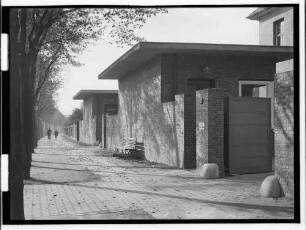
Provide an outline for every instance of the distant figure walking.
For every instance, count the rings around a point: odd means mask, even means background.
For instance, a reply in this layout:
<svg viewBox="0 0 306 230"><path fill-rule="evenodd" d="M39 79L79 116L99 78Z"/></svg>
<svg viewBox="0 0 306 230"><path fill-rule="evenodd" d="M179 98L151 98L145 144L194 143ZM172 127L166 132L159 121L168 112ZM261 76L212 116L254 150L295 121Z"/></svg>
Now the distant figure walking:
<svg viewBox="0 0 306 230"><path fill-rule="evenodd" d="M56 131L55 129L54 136L55 134L55 139L57 139L58 133L57 129Z"/></svg>
<svg viewBox="0 0 306 230"><path fill-rule="evenodd" d="M51 139L51 134L52 132L50 128L47 130L48 139Z"/></svg>

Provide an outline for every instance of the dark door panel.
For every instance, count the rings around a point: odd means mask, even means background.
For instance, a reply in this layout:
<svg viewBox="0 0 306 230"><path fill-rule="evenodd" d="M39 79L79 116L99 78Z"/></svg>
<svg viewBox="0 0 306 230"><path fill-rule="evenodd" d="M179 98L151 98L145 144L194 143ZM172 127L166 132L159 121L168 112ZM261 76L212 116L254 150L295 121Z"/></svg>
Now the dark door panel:
<svg viewBox="0 0 306 230"><path fill-rule="evenodd" d="M237 98L228 98L228 168L230 174L259 173L264 172L272 171L271 134L270 107L270 98L256 98L241 97Z"/></svg>

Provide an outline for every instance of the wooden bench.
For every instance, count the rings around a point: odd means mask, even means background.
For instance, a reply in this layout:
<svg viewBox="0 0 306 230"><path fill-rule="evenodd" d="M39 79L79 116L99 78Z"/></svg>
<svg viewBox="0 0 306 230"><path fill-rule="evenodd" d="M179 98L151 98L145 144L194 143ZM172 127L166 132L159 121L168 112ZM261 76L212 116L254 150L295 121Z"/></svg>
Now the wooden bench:
<svg viewBox="0 0 306 230"><path fill-rule="evenodd" d="M122 146L116 146L115 149L118 154L120 154L131 155L136 149L136 142L137 144L136 138L125 138L123 141L123 142Z"/></svg>
<svg viewBox="0 0 306 230"><path fill-rule="evenodd" d="M116 154L114 154L114 156L119 157L129 156L138 159L144 159L144 143L140 142L137 142L136 138L125 138L123 141L123 142L122 146L119 146L115 147Z"/></svg>

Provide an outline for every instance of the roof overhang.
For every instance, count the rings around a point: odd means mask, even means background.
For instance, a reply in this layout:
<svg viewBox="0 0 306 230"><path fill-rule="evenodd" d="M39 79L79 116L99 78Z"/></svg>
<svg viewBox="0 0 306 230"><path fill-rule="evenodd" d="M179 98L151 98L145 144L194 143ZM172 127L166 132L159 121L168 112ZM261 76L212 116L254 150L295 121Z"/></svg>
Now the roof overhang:
<svg viewBox="0 0 306 230"><path fill-rule="evenodd" d="M117 94L118 92L118 90L80 90L73 98L73 100L83 100L95 94Z"/></svg>
<svg viewBox="0 0 306 230"><path fill-rule="evenodd" d="M247 19L254 20L258 20L265 15L270 12L278 8L276 7L261 7L257 9L250 14L247 18Z"/></svg>
<svg viewBox="0 0 306 230"><path fill-rule="evenodd" d="M243 56L258 56L275 58L276 62L287 60L293 58L293 47L285 46L270 46L248 45L219 44L195 43L170 43L148 42L140 42L124 54L98 76L99 79L119 79L127 73L137 68L156 56L165 53L192 54L234 55Z"/></svg>

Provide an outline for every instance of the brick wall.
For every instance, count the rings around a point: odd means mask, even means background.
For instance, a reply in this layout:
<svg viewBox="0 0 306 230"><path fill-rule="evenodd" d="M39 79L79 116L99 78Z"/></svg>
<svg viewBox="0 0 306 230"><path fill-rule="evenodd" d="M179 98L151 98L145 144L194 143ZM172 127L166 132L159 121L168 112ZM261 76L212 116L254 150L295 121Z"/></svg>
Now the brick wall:
<svg viewBox="0 0 306 230"><path fill-rule="evenodd" d="M184 168L187 169L192 169L196 168L196 100L195 93L188 93L184 94Z"/></svg>
<svg viewBox="0 0 306 230"><path fill-rule="evenodd" d="M189 169L196 168L196 131L195 126L196 122L195 103L195 93L191 93L189 94L185 94L175 95L175 100L173 109L175 110L175 122L174 131L176 134L177 153L178 155L178 164L180 168Z"/></svg>
<svg viewBox="0 0 306 230"><path fill-rule="evenodd" d="M208 96L209 90L201 90L196 92L196 144L197 162L197 166L200 166L206 163L209 163L208 158L208 105ZM202 126L200 127L200 122Z"/></svg>
<svg viewBox="0 0 306 230"><path fill-rule="evenodd" d="M178 160L178 164L179 168L184 168L184 141L185 131L184 126L185 128L184 117L184 94L179 94L181 95L175 95L174 109L175 121L175 125L174 129L176 133L175 137L176 137L177 150ZM164 103L164 104L168 104L173 102L169 102L168 103Z"/></svg>
<svg viewBox="0 0 306 230"><path fill-rule="evenodd" d="M208 89L202 90L196 92L196 146L197 166L200 166L206 163L216 163L219 167L221 177L224 173L224 94L223 90L217 88Z"/></svg>
<svg viewBox="0 0 306 230"><path fill-rule="evenodd" d="M161 56L161 77L162 75L161 82L161 96L162 94L161 102L166 102L173 101L175 100L175 96L173 92L176 92L175 83L177 80L176 75L177 77L177 55L175 54L166 54Z"/></svg>
<svg viewBox="0 0 306 230"><path fill-rule="evenodd" d="M195 168L197 156L196 143L196 99L195 94L188 94L187 77L216 79L215 86L221 87L225 95L238 96L239 79L244 80L273 80L275 69L274 60L261 57L220 56L214 55L207 56L196 55L166 54L155 58L119 79L119 97L118 116L107 116L107 148L114 149L114 146L122 145L123 138L131 137L144 144L145 157L149 160L183 168ZM219 164L221 174L224 170L223 155L223 113L220 114L223 108L223 98L218 91L211 91L207 102L209 106L207 111L210 122L208 128L208 150L212 153L207 155L207 160ZM206 73L201 72L202 63L210 67L210 71ZM205 161L203 156L198 153L198 159L201 163Z"/></svg>
<svg viewBox="0 0 306 230"><path fill-rule="evenodd" d="M107 115L103 114L101 116L101 131L102 129L101 134L102 138L101 136L102 141L101 139L102 147L105 148L106 148L106 140L105 142L106 136L106 121L105 116Z"/></svg>
<svg viewBox="0 0 306 230"><path fill-rule="evenodd" d="M274 80L275 68L275 60L271 58L263 57L238 56L222 55L185 54L163 54L161 58L162 72L162 95L161 102L174 101L174 95L186 93L188 92L187 83L187 78L210 79L215 79L215 87L224 89L224 95L233 96L238 96L239 92L239 80ZM208 67L209 69L205 72L203 68Z"/></svg>
<svg viewBox="0 0 306 230"><path fill-rule="evenodd" d="M100 144L102 141L102 114L97 114L96 117L96 142L97 140Z"/></svg>
<svg viewBox="0 0 306 230"><path fill-rule="evenodd" d="M275 118L275 142L274 146L275 150L275 173L280 182L284 192L286 196L290 197L294 197L294 131L294 105L293 107L294 100L293 77L293 70L288 72L280 73L276 74L275 79L275 98L274 102Z"/></svg>
<svg viewBox="0 0 306 230"><path fill-rule="evenodd" d="M96 114L101 114L105 113L105 105L108 104L118 104L118 94L116 93L102 93L104 94L99 94L95 95L96 99L97 107Z"/></svg>

